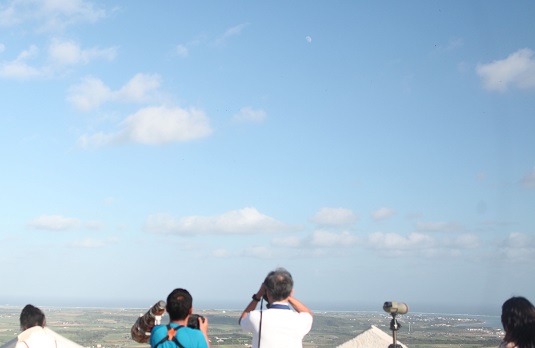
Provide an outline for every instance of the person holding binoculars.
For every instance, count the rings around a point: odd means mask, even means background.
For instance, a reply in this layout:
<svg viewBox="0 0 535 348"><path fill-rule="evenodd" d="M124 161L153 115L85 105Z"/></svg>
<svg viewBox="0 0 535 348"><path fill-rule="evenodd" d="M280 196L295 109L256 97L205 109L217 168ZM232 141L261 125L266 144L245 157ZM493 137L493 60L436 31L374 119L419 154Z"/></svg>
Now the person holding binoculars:
<svg viewBox="0 0 535 348"><path fill-rule="evenodd" d="M293 296L293 279L290 273L284 268L278 268L269 273L257 292L253 294L252 299L243 312L239 320L242 330L253 334L252 348L302 348L302 340L312 327L313 317L312 312L302 303ZM262 303L259 311L255 310L258 303L267 302L267 310L262 310Z"/></svg>

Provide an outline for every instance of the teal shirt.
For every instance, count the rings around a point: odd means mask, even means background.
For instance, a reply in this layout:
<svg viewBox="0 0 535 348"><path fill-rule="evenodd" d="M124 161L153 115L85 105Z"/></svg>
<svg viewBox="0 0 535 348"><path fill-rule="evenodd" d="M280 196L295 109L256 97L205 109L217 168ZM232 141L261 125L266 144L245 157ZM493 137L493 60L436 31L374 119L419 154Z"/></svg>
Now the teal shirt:
<svg viewBox="0 0 535 348"><path fill-rule="evenodd" d="M186 348L208 348L208 343L207 343L203 333L200 330L187 327L182 327L176 332L176 337L181 344ZM168 330L166 325L158 325L153 328L151 332L150 341L151 348L155 348L156 346L163 338L167 337ZM171 340L167 340L158 346L158 348L177 348L177 345ZM171 324L172 327L178 327L178 324Z"/></svg>

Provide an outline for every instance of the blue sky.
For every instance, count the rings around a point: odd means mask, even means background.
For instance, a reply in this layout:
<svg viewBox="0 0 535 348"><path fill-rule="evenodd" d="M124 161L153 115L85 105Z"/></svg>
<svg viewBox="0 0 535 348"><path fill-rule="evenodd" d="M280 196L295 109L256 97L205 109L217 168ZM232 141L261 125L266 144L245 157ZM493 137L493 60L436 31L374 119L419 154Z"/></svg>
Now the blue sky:
<svg viewBox="0 0 535 348"><path fill-rule="evenodd" d="M313 308L380 309L384 301L402 301L417 309L448 306L497 308L512 294L533 298L535 249L535 6L532 1L457 1L366 2L348 1L195 1L151 1L17 0L0 2L0 91L2 98L0 133L2 166L0 231L2 272L1 303L139 305L149 307L178 286L192 291L197 306L245 306L269 270L283 265L294 274L297 297Z"/></svg>

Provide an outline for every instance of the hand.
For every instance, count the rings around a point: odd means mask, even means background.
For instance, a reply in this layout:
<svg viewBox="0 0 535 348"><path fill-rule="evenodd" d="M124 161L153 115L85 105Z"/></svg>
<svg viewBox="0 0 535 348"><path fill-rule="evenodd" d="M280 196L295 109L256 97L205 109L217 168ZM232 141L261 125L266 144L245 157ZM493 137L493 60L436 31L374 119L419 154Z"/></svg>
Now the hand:
<svg viewBox="0 0 535 348"><path fill-rule="evenodd" d="M208 328L208 318L201 316L199 316L198 321L199 325L199 329L204 333L207 334Z"/></svg>
<svg viewBox="0 0 535 348"><path fill-rule="evenodd" d="M258 294L256 294L259 299L263 299L262 298L266 293L266 287L264 283L262 283L260 288L257 293Z"/></svg>

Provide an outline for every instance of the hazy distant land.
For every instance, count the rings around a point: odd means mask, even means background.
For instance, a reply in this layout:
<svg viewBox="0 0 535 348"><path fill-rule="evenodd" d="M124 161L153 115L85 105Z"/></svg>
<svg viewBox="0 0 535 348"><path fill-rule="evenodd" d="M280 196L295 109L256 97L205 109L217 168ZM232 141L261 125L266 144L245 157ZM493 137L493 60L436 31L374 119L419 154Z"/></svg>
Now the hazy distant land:
<svg viewBox="0 0 535 348"><path fill-rule="evenodd" d="M398 340L413 348L433 348L458 347L463 348L490 347L497 348L504 333L499 327L499 318L495 316L479 316L440 314L424 314L414 313L398 316L398 320L402 327L397 334ZM46 314L48 326L58 333L86 347L148 347L148 344L139 344L130 339L130 329L137 318L148 309L86 308L56 308L42 307ZM334 347L351 339L374 325L391 334L389 327L391 318L386 312L315 312L313 329L305 338L304 347ZM250 335L241 332L237 322L241 310L206 310L198 312L209 318L209 335L212 347L243 347L250 342ZM21 307L0 307L0 345L14 338L20 333L19 318ZM169 319L165 315L161 323L167 323Z"/></svg>

